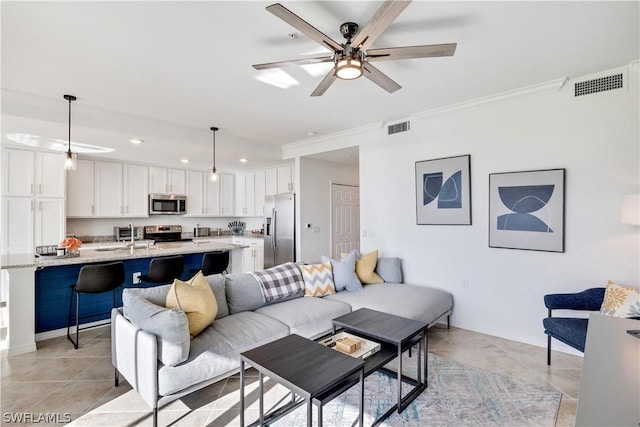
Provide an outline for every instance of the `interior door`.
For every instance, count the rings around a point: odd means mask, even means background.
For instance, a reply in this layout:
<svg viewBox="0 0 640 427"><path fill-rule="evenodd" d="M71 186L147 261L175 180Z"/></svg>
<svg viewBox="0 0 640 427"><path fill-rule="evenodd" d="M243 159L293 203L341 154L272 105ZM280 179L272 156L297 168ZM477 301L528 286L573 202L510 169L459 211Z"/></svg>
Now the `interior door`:
<svg viewBox="0 0 640 427"><path fill-rule="evenodd" d="M360 226L359 219L360 217L359 190L358 186L345 185L332 183L331 198L332 214L331 231L331 237L332 257L339 259L342 253L347 253L355 249L360 251Z"/></svg>

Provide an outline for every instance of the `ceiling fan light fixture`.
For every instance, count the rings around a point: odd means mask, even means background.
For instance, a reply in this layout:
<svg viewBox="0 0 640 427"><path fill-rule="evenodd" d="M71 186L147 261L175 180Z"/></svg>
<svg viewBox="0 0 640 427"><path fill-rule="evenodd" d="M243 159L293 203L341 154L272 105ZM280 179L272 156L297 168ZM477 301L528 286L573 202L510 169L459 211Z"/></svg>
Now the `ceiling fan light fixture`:
<svg viewBox="0 0 640 427"><path fill-rule="evenodd" d="M335 76L343 80L352 80L361 77L363 73L362 68L362 63L359 59L347 57L339 59L336 63Z"/></svg>

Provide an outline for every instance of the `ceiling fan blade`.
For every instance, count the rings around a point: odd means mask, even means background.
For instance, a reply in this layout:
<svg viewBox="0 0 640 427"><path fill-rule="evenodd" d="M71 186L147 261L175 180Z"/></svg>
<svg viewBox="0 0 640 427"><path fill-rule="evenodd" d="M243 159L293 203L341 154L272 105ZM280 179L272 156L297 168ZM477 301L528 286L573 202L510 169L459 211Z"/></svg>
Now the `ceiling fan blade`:
<svg viewBox="0 0 640 427"><path fill-rule="evenodd" d="M384 31L399 15L409 4L410 0L397 1L391 0L386 0L367 23L356 35L352 41L352 46L357 47L361 50L367 50Z"/></svg>
<svg viewBox="0 0 640 427"><path fill-rule="evenodd" d="M266 10L278 17L317 42L333 51L342 51L343 47L332 39L311 25L295 14L279 3L277 3L266 7Z"/></svg>
<svg viewBox="0 0 640 427"><path fill-rule="evenodd" d="M391 94L402 87L394 81L385 74L375 67L369 63L365 61L363 64L364 73L363 74L364 76L384 89Z"/></svg>
<svg viewBox="0 0 640 427"><path fill-rule="evenodd" d="M445 44L424 45L373 49L367 50L366 54L367 60L372 62L375 61L396 60L434 57L453 56L457 46L457 43L449 43Z"/></svg>
<svg viewBox="0 0 640 427"><path fill-rule="evenodd" d="M337 78L335 74L333 69L331 69L316 88L311 94L310 96L319 96L323 95L326 90L332 85Z"/></svg>
<svg viewBox="0 0 640 427"><path fill-rule="evenodd" d="M334 62L332 57L322 56L324 57L319 57L291 60L281 61L268 63L258 64L253 64L253 69L260 70L283 67L291 65L303 65L330 62Z"/></svg>

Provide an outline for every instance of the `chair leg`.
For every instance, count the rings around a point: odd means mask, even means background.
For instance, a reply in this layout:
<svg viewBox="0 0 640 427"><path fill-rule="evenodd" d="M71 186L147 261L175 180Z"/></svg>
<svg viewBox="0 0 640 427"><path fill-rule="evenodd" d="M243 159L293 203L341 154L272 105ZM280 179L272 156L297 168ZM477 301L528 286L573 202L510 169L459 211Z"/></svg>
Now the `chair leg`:
<svg viewBox="0 0 640 427"><path fill-rule="evenodd" d="M548 335L547 344L547 365L550 366L551 364L551 337L552 336Z"/></svg>
<svg viewBox="0 0 640 427"><path fill-rule="evenodd" d="M70 297L69 312L67 330L67 337L72 344L73 344L75 349L78 349L79 341L79 293L72 288ZM73 302L73 297L74 293L76 296L76 315L75 319L76 335L76 341L73 340L70 334L70 328L72 312Z"/></svg>
<svg viewBox="0 0 640 427"><path fill-rule="evenodd" d="M114 381L115 387L118 387L119 385L119 372L117 368L114 368Z"/></svg>
<svg viewBox="0 0 640 427"><path fill-rule="evenodd" d="M447 329L450 329L450 315L447 315Z"/></svg>
<svg viewBox="0 0 640 427"><path fill-rule="evenodd" d="M156 406L153 410L153 427L157 427L158 413L158 409Z"/></svg>

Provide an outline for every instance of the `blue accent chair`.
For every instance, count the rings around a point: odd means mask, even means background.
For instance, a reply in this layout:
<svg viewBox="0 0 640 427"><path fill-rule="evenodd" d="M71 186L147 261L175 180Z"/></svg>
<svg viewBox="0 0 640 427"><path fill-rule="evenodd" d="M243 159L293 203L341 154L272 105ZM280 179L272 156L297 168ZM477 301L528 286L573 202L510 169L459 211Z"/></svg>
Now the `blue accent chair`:
<svg viewBox="0 0 640 427"><path fill-rule="evenodd" d="M543 319L544 331L548 336L547 341L547 365L551 365L551 338L554 338L584 353L588 323L588 319L582 318L552 317L552 310L566 310L599 311L604 298L605 288L591 288L578 293L558 294L549 294L544 296L544 303L548 310L548 317Z"/></svg>

